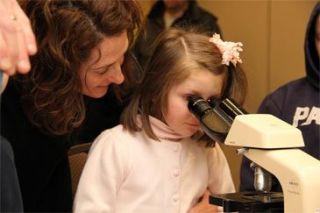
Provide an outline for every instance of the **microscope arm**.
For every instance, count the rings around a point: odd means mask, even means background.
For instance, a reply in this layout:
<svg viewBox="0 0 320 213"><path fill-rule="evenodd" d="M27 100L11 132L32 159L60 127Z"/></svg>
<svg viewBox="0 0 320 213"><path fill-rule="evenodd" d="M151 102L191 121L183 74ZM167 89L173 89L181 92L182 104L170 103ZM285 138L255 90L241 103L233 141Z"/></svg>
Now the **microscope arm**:
<svg viewBox="0 0 320 213"><path fill-rule="evenodd" d="M320 185L319 181L320 173L320 161L307 154L299 149L291 149L269 150L249 149L244 155L252 161L261 166L275 176L276 176L282 186L284 198L284 206L285 212L316 212L320 210L320 203L319 199Z"/></svg>

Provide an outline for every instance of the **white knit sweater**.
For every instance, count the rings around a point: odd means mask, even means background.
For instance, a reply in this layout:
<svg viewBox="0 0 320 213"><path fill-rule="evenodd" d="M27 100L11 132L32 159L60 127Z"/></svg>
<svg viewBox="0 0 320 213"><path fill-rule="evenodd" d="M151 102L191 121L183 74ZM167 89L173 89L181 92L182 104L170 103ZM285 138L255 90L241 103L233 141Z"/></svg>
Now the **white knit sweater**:
<svg viewBox="0 0 320 213"><path fill-rule="evenodd" d="M90 151L88 160L82 174L74 202L74 212L105 212L128 213L171 213L186 212L194 206L207 188L213 193L229 193L235 191L230 172L226 159L218 144L213 148L205 148L189 138L183 139L163 123L155 118L151 118L152 129L162 142L151 140L142 132L132 134L126 131L119 125L112 129L104 131L95 141Z"/></svg>

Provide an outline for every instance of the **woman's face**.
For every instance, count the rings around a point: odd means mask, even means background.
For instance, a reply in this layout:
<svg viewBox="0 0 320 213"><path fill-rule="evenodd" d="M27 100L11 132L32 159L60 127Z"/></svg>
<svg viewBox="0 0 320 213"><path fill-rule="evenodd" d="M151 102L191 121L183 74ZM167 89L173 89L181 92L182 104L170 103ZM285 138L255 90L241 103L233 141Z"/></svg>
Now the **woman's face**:
<svg viewBox="0 0 320 213"><path fill-rule="evenodd" d="M80 75L82 86L82 93L90 97L97 98L101 98L107 93L108 89L111 84L120 84L124 81L124 77L121 68L121 66L124 60L124 55L128 48L128 39L126 31L118 35L110 37L105 37L99 45L92 51L88 61L82 64L80 68Z"/></svg>
<svg viewBox="0 0 320 213"><path fill-rule="evenodd" d="M214 97L220 97L221 92L223 84L223 75L219 75L217 76L206 70L197 70L197 72L192 72L190 76L184 81L180 84L175 86L169 91L168 98L168 102L167 111L164 116L165 121L167 125L177 133L185 137L189 137L196 133L199 129L200 125L198 121L192 113L188 109L188 97L193 96L199 96L207 100Z"/></svg>
<svg viewBox="0 0 320 213"><path fill-rule="evenodd" d="M320 58L320 14L317 19L317 21L315 27L315 34L316 32L315 38L315 42L318 55Z"/></svg>

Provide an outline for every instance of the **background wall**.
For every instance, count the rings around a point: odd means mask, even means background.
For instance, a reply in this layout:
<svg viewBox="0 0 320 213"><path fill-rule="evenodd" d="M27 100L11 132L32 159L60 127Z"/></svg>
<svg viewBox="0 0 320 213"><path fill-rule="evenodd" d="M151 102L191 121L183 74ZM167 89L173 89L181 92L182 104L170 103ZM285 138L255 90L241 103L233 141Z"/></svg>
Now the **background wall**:
<svg viewBox="0 0 320 213"><path fill-rule="evenodd" d="M198 0L199 5L216 15L225 40L240 41L244 44L244 51L241 55L243 62L243 66L246 72L248 78L249 88L248 95L244 106L248 112L254 113L265 96L269 93L288 81L304 76L304 52L303 48L305 31L310 13L317 1L315 0ZM236 155L235 148L222 146L230 165L237 189L239 185L239 176L241 157ZM154 0L140 0L143 9L146 15Z"/></svg>

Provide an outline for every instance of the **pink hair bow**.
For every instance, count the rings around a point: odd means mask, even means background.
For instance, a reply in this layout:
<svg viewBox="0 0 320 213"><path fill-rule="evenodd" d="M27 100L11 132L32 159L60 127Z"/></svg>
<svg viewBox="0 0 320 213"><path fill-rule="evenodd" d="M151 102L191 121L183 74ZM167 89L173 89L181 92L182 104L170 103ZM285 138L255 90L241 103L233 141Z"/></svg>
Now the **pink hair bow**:
<svg viewBox="0 0 320 213"><path fill-rule="evenodd" d="M239 52L243 51L242 46L244 45L240 42L236 42L224 41L220 38L220 35L215 33L209 40L211 42L215 44L218 48L222 54L222 61L221 63L226 65L229 66L230 62L231 62L235 67L237 63L242 63L242 61L240 58L240 54Z"/></svg>

